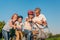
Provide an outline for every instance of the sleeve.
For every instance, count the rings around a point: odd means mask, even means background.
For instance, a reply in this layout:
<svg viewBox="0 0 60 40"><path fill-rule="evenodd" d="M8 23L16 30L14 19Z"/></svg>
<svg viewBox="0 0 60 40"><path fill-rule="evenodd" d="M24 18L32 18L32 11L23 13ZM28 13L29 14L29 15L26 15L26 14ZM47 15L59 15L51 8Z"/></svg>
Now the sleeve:
<svg viewBox="0 0 60 40"><path fill-rule="evenodd" d="M36 22L35 18L33 18L32 21L35 22Z"/></svg>
<svg viewBox="0 0 60 40"><path fill-rule="evenodd" d="M24 26L26 26L27 22L24 22Z"/></svg>
<svg viewBox="0 0 60 40"><path fill-rule="evenodd" d="M22 26L23 26L23 23L19 24Z"/></svg>
<svg viewBox="0 0 60 40"><path fill-rule="evenodd" d="M18 22L16 20L15 25L18 26Z"/></svg>
<svg viewBox="0 0 60 40"><path fill-rule="evenodd" d="M27 21L28 17L27 18L26 16L25 21Z"/></svg>
<svg viewBox="0 0 60 40"><path fill-rule="evenodd" d="M45 21L46 21L46 17L43 15L42 16L42 20Z"/></svg>

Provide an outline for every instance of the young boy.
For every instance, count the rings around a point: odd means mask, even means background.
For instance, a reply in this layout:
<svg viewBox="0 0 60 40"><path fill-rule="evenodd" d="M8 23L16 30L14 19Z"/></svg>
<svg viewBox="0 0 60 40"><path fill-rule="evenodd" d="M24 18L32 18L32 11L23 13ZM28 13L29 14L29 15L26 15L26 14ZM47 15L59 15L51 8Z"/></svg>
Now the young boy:
<svg viewBox="0 0 60 40"><path fill-rule="evenodd" d="M16 26L16 40L17 40L22 40L23 35L22 34L22 30L23 22L22 24L23 17L22 16L18 16L18 19L15 24L16 24L17 28ZM20 38L21 39L19 39L19 38Z"/></svg>
<svg viewBox="0 0 60 40"><path fill-rule="evenodd" d="M34 16L34 12L30 10L29 12L28 10L28 17L27 17L25 22L24 25L24 31L26 35L27 33L27 40L32 40L31 37L32 26L31 23Z"/></svg>

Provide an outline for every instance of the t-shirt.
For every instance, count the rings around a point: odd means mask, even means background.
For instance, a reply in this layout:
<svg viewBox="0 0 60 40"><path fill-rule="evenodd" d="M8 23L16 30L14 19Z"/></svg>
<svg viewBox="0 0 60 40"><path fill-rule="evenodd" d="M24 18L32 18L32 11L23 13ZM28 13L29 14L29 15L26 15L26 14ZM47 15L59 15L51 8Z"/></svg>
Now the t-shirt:
<svg viewBox="0 0 60 40"><path fill-rule="evenodd" d="M17 27L17 29L22 29L23 23L21 23L17 21L15 23Z"/></svg>
<svg viewBox="0 0 60 40"><path fill-rule="evenodd" d="M36 15L33 19L34 22L39 21L43 21L41 20L46 21L46 17L42 14L41 14L37 17ZM38 26L38 27L43 28L40 24L36 23Z"/></svg>
<svg viewBox="0 0 60 40"><path fill-rule="evenodd" d="M24 25L24 29L32 31L31 30L32 28L29 22L25 21Z"/></svg>
<svg viewBox="0 0 60 40"><path fill-rule="evenodd" d="M3 30L7 31L7 32L11 31L9 30L13 28L11 26L10 28L9 22L11 21L12 23L12 20L9 20L5 25L3 28Z"/></svg>

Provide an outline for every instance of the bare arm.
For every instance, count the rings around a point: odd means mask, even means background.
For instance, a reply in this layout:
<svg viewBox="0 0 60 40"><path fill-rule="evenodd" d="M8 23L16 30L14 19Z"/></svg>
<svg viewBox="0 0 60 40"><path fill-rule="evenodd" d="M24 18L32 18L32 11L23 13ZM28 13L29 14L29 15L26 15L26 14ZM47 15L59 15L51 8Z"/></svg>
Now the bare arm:
<svg viewBox="0 0 60 40"><path fill-rule="evenodd" d="M16 28L15 24L13 25L11 21L9 23L10 27L14 28L15 29Z"/></svg>
<svg viewBox="0 0 60 40"><path fill-rule="evenodd" d="M45 26L47 26L47 22L45 21L44 21L41 23Z"/></svg>
<svg viewBox="0 0 60 40"><path fill-rule="evenodd" d="M35 22L41 25L42 23L42 21L37 21Z"/></svg>
<svg viewBox="0 0 60 40"><path fill-rule="evenodd" d="M47 22L45 21L38 21L34 22L44 26L47 26Z"/></svg>

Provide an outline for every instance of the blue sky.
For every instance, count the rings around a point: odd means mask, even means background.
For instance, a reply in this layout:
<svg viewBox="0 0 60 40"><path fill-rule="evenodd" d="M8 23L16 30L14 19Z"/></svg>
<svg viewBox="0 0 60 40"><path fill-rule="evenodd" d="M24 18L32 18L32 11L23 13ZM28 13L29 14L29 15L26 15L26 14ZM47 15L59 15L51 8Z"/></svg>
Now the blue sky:
<svg viewBox="0 0 60 40"><path fill-rule="evenodd" d="M11 17L14 13L16 13L23 16L25 18L27 15L28 10L33 10L37 7L41 8L41 13L42 13L46 16L48 24L50 30L53 34L57 34L60 33L59 29L60 31L60 17L59 19L60 15L60 0L0 0L0 21L4 21L7 22Z"/></svg>

